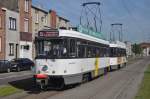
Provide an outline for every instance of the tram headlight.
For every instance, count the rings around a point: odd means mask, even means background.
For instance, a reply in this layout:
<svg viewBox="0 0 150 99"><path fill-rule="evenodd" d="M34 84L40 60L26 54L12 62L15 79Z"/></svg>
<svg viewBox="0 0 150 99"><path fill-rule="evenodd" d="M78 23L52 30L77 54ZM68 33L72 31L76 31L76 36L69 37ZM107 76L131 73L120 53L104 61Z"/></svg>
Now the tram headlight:
<svg viewBox="0 0 150 99"><path fill-rule="evenodd" d="M44 72L48 70L48 66L46 65L45 64L42 68L42 72L43 70Z"/></svg>

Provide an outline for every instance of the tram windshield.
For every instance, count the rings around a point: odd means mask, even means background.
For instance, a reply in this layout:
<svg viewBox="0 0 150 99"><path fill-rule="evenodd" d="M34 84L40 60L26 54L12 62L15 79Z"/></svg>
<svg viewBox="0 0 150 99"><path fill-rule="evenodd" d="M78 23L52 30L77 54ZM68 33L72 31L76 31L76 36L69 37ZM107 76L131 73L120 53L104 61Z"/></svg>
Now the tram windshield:
<svg viewBox="0 0 150 99"><path fill-rule="evenodd" d="M37 48L36 52L36 56L42 58L61 58L66 56L67 55L66 40L62 39L51 39L49 40L38 40L36 43L36 50Z"/></svg>

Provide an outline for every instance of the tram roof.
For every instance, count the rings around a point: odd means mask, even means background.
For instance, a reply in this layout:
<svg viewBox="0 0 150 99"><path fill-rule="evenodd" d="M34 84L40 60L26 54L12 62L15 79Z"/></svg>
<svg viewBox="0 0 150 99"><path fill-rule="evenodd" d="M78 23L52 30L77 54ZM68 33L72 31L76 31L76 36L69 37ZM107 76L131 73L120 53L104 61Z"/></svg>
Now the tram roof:
<svg viewBox="0 0 150 99"><path fill-rule="evenodd" d="M61 30L60 28L59 32L59 36L64 36L78 38L83 39L96 42L99 43L100 43L104 44L109 45L109 41L108 41L94 37L81 33L77 31L69 30Z"/></svg>
<svg viewBox="0 0 150 99"><path fill-rule="evenodd" d="M112 47L124 48L125 50L126 46L125 43L118 41L116 41L111 43L110 42L109 46Z"/></svg>

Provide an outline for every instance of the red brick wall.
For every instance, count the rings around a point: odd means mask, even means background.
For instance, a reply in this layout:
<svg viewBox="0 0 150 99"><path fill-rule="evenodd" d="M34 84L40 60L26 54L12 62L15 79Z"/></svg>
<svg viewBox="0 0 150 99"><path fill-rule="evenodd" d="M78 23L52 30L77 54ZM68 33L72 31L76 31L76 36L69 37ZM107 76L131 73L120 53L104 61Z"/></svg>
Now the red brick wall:
<svg viewBox="0 0 150 99"><path fill-rule="evenodd" d="M32 5L32 0L29 0L29 12L25 12L24 8L25 9L25 0L19 0L19 11L20 11L20 33L26 33L24 30L24 19L27 18L29 20L29 33L31 33L30 37L31 36L30 40L29 39L27 36L23 39L20 38L20 40L22 40L22 41L32 41L32 16L31 16L31 5ZM28 35L28 32L27 35ZM26 34L25 35L26 35Z"/></svg>
<svg viewBox="0 0 150 99"><path fill-rule="evenodd" d="M50 22L51 28L56 28L56 18L57 16L55 11L51 10L50 13L51 18L50 16Z"/></svg>
<svg viewBox="0 0 150 99"><path fill-rule="evenodd" d="M0 8L0 15L2 19L1 21L2 21L1 25L2 23L2 28L0 28L0 32L1 42L1 46L0 59L5 59L5 41L6 43L5 38L5 34L6 36L5 29L5 11Z"/></svg>

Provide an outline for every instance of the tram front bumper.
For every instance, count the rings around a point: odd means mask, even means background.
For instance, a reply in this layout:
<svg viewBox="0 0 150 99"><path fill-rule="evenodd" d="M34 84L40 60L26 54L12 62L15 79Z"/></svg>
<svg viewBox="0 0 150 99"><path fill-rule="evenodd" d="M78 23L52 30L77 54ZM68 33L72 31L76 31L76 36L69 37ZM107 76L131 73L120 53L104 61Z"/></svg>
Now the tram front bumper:
<svg viewBox="0 0 150 99"><path fill-rule="evenodd" d="M48 84L48 79L49 79L48 75L42 74L37 74L35 75L34 76L35 82L36 84L42 86L40 85L44 86L47 86Z"/></svg>

